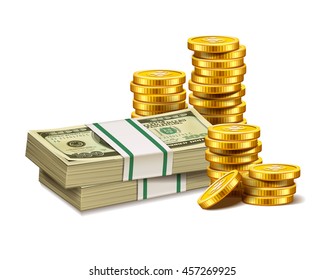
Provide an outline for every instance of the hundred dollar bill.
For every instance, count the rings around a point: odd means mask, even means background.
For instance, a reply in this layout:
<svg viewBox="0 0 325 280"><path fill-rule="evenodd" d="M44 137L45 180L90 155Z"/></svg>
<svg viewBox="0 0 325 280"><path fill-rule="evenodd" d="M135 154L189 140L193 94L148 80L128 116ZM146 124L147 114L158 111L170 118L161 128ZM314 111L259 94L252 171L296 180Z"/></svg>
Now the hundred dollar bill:
<svg viewBox="0 0 325 280"><path fill-rule="evenodd" d="M96 184L101 182L114 181L120 181L122 177L123 157L86 125L65 128L41 130L33 130L28 133L26 156L66 188L83 185ZM206 164L204 152L205 149L204 138L207 134L207 127L212 125L207 121L193 108L147 117L136 119L141 124L168 146L173 152L173 170L172 174L202 170L206 168Z"/></svg>

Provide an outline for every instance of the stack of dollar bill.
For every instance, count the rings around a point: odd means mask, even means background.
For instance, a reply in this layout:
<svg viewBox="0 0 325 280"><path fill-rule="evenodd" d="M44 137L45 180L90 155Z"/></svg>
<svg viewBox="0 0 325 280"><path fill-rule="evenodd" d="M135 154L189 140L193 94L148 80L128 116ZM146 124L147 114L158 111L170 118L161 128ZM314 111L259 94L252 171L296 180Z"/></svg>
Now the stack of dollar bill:
<svg viewBox="0 0 325 280"><path fill-rule="evenodd" d="M152 178L144 177L125 180L124 158L96 133L92 130L90 125L83 125L65 128L41 130L33 130L28 133L26 156L40 168L40 181L49 188L80 210L85 210L125 202L150 198L207 186L210 181L206 173L205 146L204 139L207 134L207 129L211 124L207 121L194 109L185 109L183 110L137 119L137 122L147 129L161 140L172 152L172 159L171 172L165 176ZM127 136L132 140L132 135Z"/></svg>

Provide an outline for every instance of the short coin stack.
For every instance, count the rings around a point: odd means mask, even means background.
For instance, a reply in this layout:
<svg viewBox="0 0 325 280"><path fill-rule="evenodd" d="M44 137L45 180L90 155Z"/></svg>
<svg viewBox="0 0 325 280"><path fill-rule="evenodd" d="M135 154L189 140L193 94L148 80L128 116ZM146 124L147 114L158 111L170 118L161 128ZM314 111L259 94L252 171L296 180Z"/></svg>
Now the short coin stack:
<svg viewBox="0 0 325 280"><path fill-rule="evenodd" d="M287 204L293 201L296 190L296 185L293 180L300 177L300 167L295 165L281 164L260 164L254 166L249 169L249 174L242 177L243 195L243 202L250 204L267 206Z"/></svg>
<svg viewBox="0 0 325 280"><path fill-rule="evenodd" d="M206 160L210 162L210 165L207 169L207 175L210 177L211 181L214 181L232 170L238 170L242 175L247 173L251 166L262 162L262 158L257 155L262 149L262 143L258 139L260 136L260 129L258 126L245 124L220 124L211 126L208 129L208 136L205 137L205 143L207 148L206 153ZM242 195L242 187L240 183L232 194Z"/></svg>
<svg viewBox="0 0 325 280"><path fill-rule="evenodd" d="M187 108L186 97L186 91L182 88L186 80L186 76L184 72L171 70L147 70L145 71L138 71L133 74L133 80L130 84L130 90L134 93L133 106L135 110L131 115L132 119L137 117L154 115L163 113Z"/></svg>
<svg viewBox="0 0 325 280"><path fill-rule="evenodd" d="M244 75L246 72L246 66L244 63L244 58L246 54L246 50L245 46L239 44L238 38L219 36L202 36L188 39L188 48L194 51L192 58L192 63L194 67L189 84L189 89L194 92L189 95L189 103L207 119L211 124L232 123L247 123L242 114L246 111L246 103L241 99L245 94L245 86L240 83L244 80Z"/></svg>

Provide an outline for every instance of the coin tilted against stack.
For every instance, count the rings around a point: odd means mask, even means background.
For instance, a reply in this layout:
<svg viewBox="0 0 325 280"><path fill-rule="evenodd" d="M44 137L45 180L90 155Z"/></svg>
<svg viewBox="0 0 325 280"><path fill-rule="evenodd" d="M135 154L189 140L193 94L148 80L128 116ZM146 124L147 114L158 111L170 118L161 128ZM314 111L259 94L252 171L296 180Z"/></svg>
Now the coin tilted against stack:
<svg viewBox="0 0 325 280"><path fill-rule="evenodd" d="M240 183L241 177L240 173L236 170L231 170L233 171L228 172L221 177L217 180L212 183L200 197L197 202L203 209L207 209L212 207L218 203L224 198L234 191L238 184Z"/></svg>
<svg viewBox="0 0 325 280"><path fill-rule="evenodd" d="M243 202L255 205L262 205L266 206L287 204L292 202L294 199L294 195L296 192L296 186L294 179L300 177L300 167L295 165L283 164L259 164L250 168L248 174L243 175L242 179L243 187Z"/></svg>
<svg viewBox="0 0 325 280"><path fill-rule="evenodd" d="M211 124L234 123L247 123L246 119L243 118L243 114L246 110L246 103L241 99L245 95L246 87L241 83L244 79L244 75L246 72L246 66L244 62L244 58L246 54L246 50L245 46L239 44L239 40L233 37L217 36L201 36L199 37L193 37L188 39L188 48L194 51L192 58L192 62L194 69L191 75L191 80L189 80L189 89L193 92L189 96L189 103L207 119Z"/></svg>
<svg viewBox="0 0 325 280"><path fill-rule="evenodd" d="M186 90L182 87L186 80L186 76L184 72L171 70L147 70L143 71L138 71L133 74L133 80L130 84L130 90L134 93L133 108L136 110L131 113L131 118L136 118L142 116L149 116L187 108L186 97Z"/></svg>
<svg viewBox="0 0 325 280"><path fill-rule="evenodd" d="M211 126L208 129L208 134L205 138L205 143L207 148L206 153L206 160L210 162L210 165L207 169L207 173L211 180L214 181L232 170L237 170L242 174L246 174L251 166L262 162L262 158L257 155L262 149L262 143L258 139L260 136L260 129L258 126L245 124L220 124ZM233 193L235 195L242 195L242 188L240 183Z"/></svg>

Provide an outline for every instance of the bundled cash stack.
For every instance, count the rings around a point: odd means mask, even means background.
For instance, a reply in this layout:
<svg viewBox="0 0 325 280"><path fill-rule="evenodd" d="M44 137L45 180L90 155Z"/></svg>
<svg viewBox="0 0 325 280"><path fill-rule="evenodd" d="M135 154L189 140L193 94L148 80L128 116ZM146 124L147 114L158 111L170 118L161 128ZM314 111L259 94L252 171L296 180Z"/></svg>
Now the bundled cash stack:
<svg viewBox="0 0 325 280"><path fill-rule="evenodd" d="M36 130L28 132L26 156L40 168L39 181L80 210L84 210L131 201L146 199L208 186L210 181L206 174L205 147L204 139L211 124L207 121L194 109L186 109L178 111L135 119L131 119L56 129Z"/></svg>

